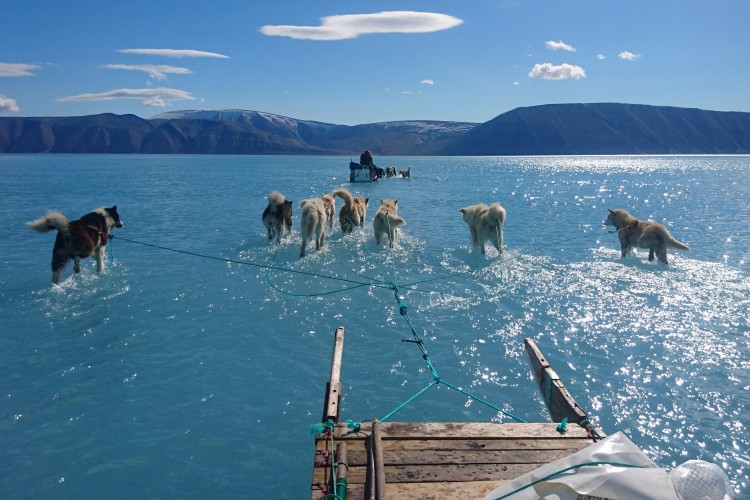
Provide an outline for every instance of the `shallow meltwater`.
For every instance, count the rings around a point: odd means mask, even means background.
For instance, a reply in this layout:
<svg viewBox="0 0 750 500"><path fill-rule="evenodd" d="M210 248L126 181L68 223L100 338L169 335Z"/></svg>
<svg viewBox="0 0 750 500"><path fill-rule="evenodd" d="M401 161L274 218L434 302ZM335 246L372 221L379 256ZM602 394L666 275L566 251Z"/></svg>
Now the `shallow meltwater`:
<svg viewBox="0 0 750 500"><path fill-rule="evenodd" d="M12 497L173 496L296 498L309 494L314 446L309 427L320 420L335 327L345 326L342 418L357 421L375 418L410 421L510 421L509 413L530 421L548 421L547 412L534 384L522 339L533 338L579 404L608 435L621 430L658 465L670 469L692 458L716 463L727 473L739 498L748 494L750 439L746 410L750 402L750 278L748 272L750 208L738 200L749 200L748 157L622 157L388 158L385 163L412 168L412 179L388 179L372 184L348 184L348 162L336 157L51 156L0 156L0 203L0 215L10 223L0 239L3 334L0 339L0 431L7 474L0 478L0 490ZM82 262L82 274L73 276L69 267L59 285L50 286L49 260L54 238L37 235L22 224L53 208L78 215L115 202L126 223L107 247L106 272L98 275L90 259ZM371 200L364 229L345 236L336 228L319 251L312 247L300 260L299 201L342 187ZM692 250L669 253L670 266L648 261L646 249L622 259L617 238L602 225L609 208L625 208L638 217L659 221ZM484 256L475 248L458 208L499 201L507 211L502 255L489 245ZM260 217L272 189L293 200L293 229L277 246L269 242ZM403 225L393 249L375 243L371 219L381 199L397 199ZM104 199L69 180L95 169L128 172ZM410 400L433 381L433 370L447 382L499 408L501 412L440 383ZM431 364L427 364L413 336L420 336Z"/></svg>

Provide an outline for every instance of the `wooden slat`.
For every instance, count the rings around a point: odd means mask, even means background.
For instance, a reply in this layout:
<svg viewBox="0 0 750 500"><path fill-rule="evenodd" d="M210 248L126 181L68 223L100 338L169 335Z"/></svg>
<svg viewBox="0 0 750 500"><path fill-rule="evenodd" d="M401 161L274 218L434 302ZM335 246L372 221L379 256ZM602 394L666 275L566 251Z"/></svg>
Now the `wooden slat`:
<svg viewBox="0 0 750 500"><path fill-rule="evenodd" d="M478 451L446 450L439 451L431 450L415 450L407 451L386 449L382 452L385 465L455 464L477 464L484 463L488 464L533 463L539 463L563 458L578 450L577 449L547 450ZM364 465L367 461L367 451L349 451L348 456L349 464L353 466Z"/></svg>
<svg viewBox="0 0 750 500"><path fill-rule="evenodd" d="M340 377L343 355L344 327L340 326L335 330L333 351L331 364L329 381L327 387L322 421L325 422L331 420L338 422L339 416L341 393L341 386Z"/></svg>
<svg viewBox="0 0 750 500"><path fill-rule="evenodd" d="M503 438L489 439L476 439L472 438L462 439L409 439L405 440L393 439L388 440L388 451L437 450L473 450L477 451L484 450L490 451L495 450L506 450L510 451L517 450L577 450L591 443L591 439L586 437L575 439L507 439ZM364 439L346 439L350 452L365 452ZM326 450L329 442L319 439L317 449Z"/></svg>
<svg viewBox="0 0 750 500"><path fill-rule="evenodd" d="M499 481L486 481L442 483L387 483L386 488L389 497L400 499L437 500L454 499L477 499L482 498L496 488L502 485L508 481L497 480ZM348 499L359 499L364 498L364 489L362 485L353 485L348 491ZM312 496L314 500L319 500L321 496Z"/></svg>
<svg viewBox="0 0 750 500"><path fill-rule="evenodd" d="M587 418L586 414L573 398L532 339L527 338L524 342L532 369L553 422L560 422L566 417L570 423L578 423Z"/></svg>
<svg viewBox="0 0 750 500"><path fill-rule="evenodd" d="M387 422L382 424L382 439L427 439L438 436L442 439L500 438L517 439L584 439L588 437L588 432L582 427L575 425L568 426L566 432L561 433L556 430L558 424L552 423L506 423L502 424L484 423L440 423ZM371 431L371 424L363 421L359 434L353 433L343 424L337 424L334 431L334 439L353 439L368 435Z"/></svg>
<svg viewBox="0 0 750 500"><path fill-rule="evenodd" d="M455 465L442 465L438 464L414 466L386 466L384 470L386 483L443 482L465 482L499 480L505 481L514 479L519 476L545 465L547 461L538 463L518 464L477 464ZM360 467L350 467L347 476L349 485L360 484L366 484L366 466ZM324 472L316 467L313 479L313 484L323 483Z"/></svg>

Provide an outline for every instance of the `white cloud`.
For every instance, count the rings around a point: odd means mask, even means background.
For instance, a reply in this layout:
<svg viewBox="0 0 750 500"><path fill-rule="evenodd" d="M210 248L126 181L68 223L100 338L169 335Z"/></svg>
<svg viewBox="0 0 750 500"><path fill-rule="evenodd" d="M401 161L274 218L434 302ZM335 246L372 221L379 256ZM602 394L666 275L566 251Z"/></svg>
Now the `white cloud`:
<svg viewBox="0 0 750 500"><path fill-rule="evenodd" d="M18 63L0 63L0 77L12 77L31 76L35 76L33 72L34 70L41 69L41 66L32 64Z"/></svg>
<svg viewBox="0 0 750 500"><path fill-rule="evenodd" d="M59 98L58 101L65 102L88 102L105 101L123 99L131 99L140 100L144 106L165 107L172 101L195 100L195 98L188 92L176 89L163 88L131 89L119 89L97 94L84 94Z"/></svg>
<svg viewBox="0 0 750 500"><path fill-rule="evenodd" d="M192 74L192 71L188 68L165 65L135 65L113 64L107 64L102 67L109 69L142 71L148 73L150 77L159 80L164 80L167 78L167 74Z"/></svg>
<svg viewBox="0 0 750 500"><path fill-rule="evenodd" d="M132 54L148 55L175 58L229 58L229 56L217 53L196 50L184 49L162 49L144 48L142 49L129 49L117 50L121 53Z"/></svg>
<svg viewBox="0 0 750 500"><path fill-rule="evenodd" d="M513 86L519 86L520 84L520 82L516 81L514 81L513 84Z"/></svg>
<svg viewBox="0 0 750 500"><path fill-rule="evenodd" d="M17 104L17 100L1 95L0 96L0 112L12 112L16 113L20 111L20 109Z"/></svg>
<svg viewBox="0 0 750 500"><path fill-rule="evenodd" d="M572 52L576 52L575 48L561 41L556 42L554 41L547 41L545 44L547 48L554 50L562 50Z"/></svg>
<svg viewBox="0 0 750 500"><path fill-rule="evenodd" d="M602 60L606 59L606 56L602 54L599 54L596 56L597 60Z"/></svg>
<svg viewBox="0 0 750 500"><path fill-rule="evenodd" d="M624 51L620 53L619 52L618 57L623 60L634 61L640 59L641 55L639 54L635 54L628 51Z"/></svg>
<svg viewBox="0 0 750 500"><path fill-rule="evenodd" d="M420 84L430 85L434 85L434 81L431 79L425 79L421 81Z"/></svg>
<svg viewBox="0 0 750 500"><path fill-rule="evenodd" d="M364 34L403 33L426 33L449 29L462 24L462 20L449 15L425 12L401 11L385 11L379 13L329 16L322 18L320 26L306 26L268 25L261 27L260 32L268 36L282 36L297 39L323 41L339 40L356 38Z"/></svg>
<svg viewBox="0 0 750 500"><path fill-rule="evenodd" d="M586 76L584 69L578 66L572 65L566 63L561 65L556 66L549 63L545 63L543 64L536 64L528 75L531 78L537 78L547 80L555 80L576 79L585 78Z"/></svg>

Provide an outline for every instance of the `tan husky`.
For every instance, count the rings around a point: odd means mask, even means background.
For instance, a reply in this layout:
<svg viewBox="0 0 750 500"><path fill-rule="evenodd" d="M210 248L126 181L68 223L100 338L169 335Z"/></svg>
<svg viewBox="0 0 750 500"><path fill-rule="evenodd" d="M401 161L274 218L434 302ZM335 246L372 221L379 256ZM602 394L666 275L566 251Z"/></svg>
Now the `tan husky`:
<svg viewBox="0 0 750 500"><path fill-rule="evenodd" d="M387 199L381 201L381 205L374 217L373 224L376 243L379 245L384 234L388 235L390 244L390 248L393 248L396 237L398 233L398 228L407 223L404 219L397 215L397 200Z"/></svg>
<svg viewBox="0 0 750 500"><path fill-rule="evenodd" d="M679 250L690 251L688 246L672 237L666 227L658 223L650 221L640 221L623 209L610 209L608 217L603 223L616 228L621 246L621 257L625 257L633 247L649 249L648 261L653 261L655 255L663 264L668 264L667 255L667 249L671 247Z"/></svg>
<svg viewBox="0 0 750 500"><path fill-rule="evenodd" d="M482 254L485 254L485 245L488 240L492 242L499 254L503 254L503 231L502 227L506 219L506 211L498 202L488 206L482 203L472 205L459 209L463 215L463 219L469 227L471 235L472 244L480 248Z"/></svg>
<svg viewBox="0 0 750 500"><path fill-rule="evenodd" d="M345 233L351 233L355 226L363 227L364 225L367 207L369 202L369 198L359 197L353 197L349 191L344 188L340 188L332 191L332 196L339 196L344 202L339 212L339 219L342 231Z"/></svg>
<svg viewBox="0 0 750 500"><path fill-rule="evenodd" d="M326 227L328 223L327 208L326 204L322 198L312 198L304 200L299 204L302 209L301 221L302 243L300 253L300 257L304 257L307 243L309 241L314 240L316 244L316 249L319 250L324 246L326 233Z"/></svg>

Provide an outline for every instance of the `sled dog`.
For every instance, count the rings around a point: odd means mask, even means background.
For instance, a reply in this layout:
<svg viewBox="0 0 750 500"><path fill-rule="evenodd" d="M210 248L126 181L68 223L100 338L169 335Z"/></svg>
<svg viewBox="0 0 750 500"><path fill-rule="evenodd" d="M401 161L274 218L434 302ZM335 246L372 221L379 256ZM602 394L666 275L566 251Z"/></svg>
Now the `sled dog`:
<svg viewBox="0 0 750 500"><path fill-rule="evenodd" d="M655 256L661 263L668 264L667 253L668 248L686 251L690 250L687 245L675 239L663 225L652 221L640 221L623 209L610 209L604 225L616 227L621 247L621 257L625 257L633 247L649 249L648 261L653 261Z"/></svg>
<svg viewBox="0 0 750 500"><path fill-rule="evenodd" d="M367 207L369 203L369 198L359 197L352 196L350 192L344 188L340 188L333 191L332 195L340 197L344 202L339 212L339 220L343 233L351 233L354 227L363 227L364 225Z"/></svg>
<svg viewBox="0 0 750 500"><path fill-rule="evenodd" d="M69 221L60 211L51 211L41 218L25 223L30 227L40 232L58 231L53 249L51 265L52 271L52 283L58 283L62 271L69 260L74 259L74 273L80 273L80 259L95 256L98 272L102 272L104 268L103 259L105 247L109 239L109 235L114 228L120 228L125 225L120 218L116 206L109 208L104 207L98 208L77 220Z"/></svg>
<svg viewBox="0 0 750 500"><path fill-rule="evenodd" d="M397 200L389 199L381 200L381 205L375 215L373 222L374 232L376 244L380 244L383 235L387 234L389 238L390 248L393 248L396 237L398 233L398 228L407 223L404 219L397 215Z"/></svg>
<svg viewBox="0 0 750 500"><path fill-rule="evenodd" d="M498 203L494 203L489 206L483 203L472 205L460 209L464 220L469 227L473 246L478 246L481 250L482 254L485 254L485 245L488 240L493 243L499 254L503 254L503 231L502 227L506 219L506 210Z"/></svg>
<svg viewBox="0 0 750 500"><path fill-rule="evenodd" d="M268 194L268 205L261 216L264 224L267 229L269 241L276 238L276 243L280 243L281 238L286 230L291 230L292 224L292 201L288 200L279 192L275 191Z"/></svg>

